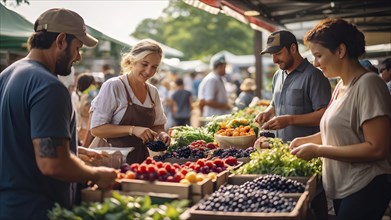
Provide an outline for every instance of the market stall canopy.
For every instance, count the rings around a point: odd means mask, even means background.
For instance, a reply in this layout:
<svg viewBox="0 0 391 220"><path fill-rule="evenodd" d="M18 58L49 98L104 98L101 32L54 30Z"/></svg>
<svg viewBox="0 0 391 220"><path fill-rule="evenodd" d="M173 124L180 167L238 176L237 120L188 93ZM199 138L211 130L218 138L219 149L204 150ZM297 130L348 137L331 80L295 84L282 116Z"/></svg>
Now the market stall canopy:
<svg viewBox="0 0 391 220"><path fill-rule="evenodd" d="M0 50L26 50L26 43L28 38L33 32L33 24L22 16L15 12L7 8L2 4L0 4L0 40ZM116 44L122 47L130 48L130 45L115 39L87 25L87 32L96 38L103 41L108 41L112 43Z"/></svg>
<svg viewBox="0 0 391 220"><path fill-rule="evenodd" d="M250 25L254 30L267 31L272 32L278 29L289 29L300 39L312 26L320 20L327 17L337 17L345 19L357 25L360 30L364 32L366 39L366 45L386 44L391 43L391 1L387 0L358 1L354 0L333 0L335 1L325 0L314 1L306 0L299 1L283 0L188 0L184 0L184 2L207 11L214 14L220 13L224 13Z"/></svg>
<svg viewBox="0 0 391 220"><path fill-rule="evenodd" d="M27 45L26 43L28 38L31 34L33 29L33 24L15 12L7 9L4 5L0 4L0 50L8 50L10 49L19 51L26 50Z"/></svg>

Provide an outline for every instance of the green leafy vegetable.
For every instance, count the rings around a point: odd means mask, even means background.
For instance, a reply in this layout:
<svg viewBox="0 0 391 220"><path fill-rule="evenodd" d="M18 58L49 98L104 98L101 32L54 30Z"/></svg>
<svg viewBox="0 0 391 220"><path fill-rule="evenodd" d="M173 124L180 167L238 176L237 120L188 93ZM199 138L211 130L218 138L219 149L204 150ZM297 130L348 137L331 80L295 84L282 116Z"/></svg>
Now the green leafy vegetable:
<svg viewBox="0 0 391 220"><path fill-rule="evenodd" d="M237 174L277 174L283 176L311 176L314 174L321 174L321 168L322 164L320 158L315 158L309 161L302 160L291 154L289 150L288 144L282 142L282 140L278 138L268 138L269 144L270 142L271 149L262 150L258 150L250 155L251 159L250 162L240 167L240 168L233 172Z"/></svg>
<svg viewBox="0 0 391 220"><path fill-rule="evenodd" d="M140 219L146 219L161 220L169 218L169 219L174 220L180 219L179 216L183 213L189 202L186 200L175 201L161 205L152 204L150 196L140 197L121 196L118 192L113 192L112 198L106 198L103 203L93 202L83 202L80 206L76 206L71 210L63 208L56 203L54 208L48 212L48 218L52 220L117 220Z"/></svg>

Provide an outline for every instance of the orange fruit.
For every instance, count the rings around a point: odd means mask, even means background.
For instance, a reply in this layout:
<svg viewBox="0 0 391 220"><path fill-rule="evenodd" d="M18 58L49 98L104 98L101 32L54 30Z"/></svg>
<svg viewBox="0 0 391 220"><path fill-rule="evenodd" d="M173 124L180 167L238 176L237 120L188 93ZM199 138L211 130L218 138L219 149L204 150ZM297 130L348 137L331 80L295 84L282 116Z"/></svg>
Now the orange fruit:
<svg viewBox="0 0 391 220"><path fill-rule="evenodd" d="M131 171L127 171L125 174L125 179L135 179L136 177L135 173Z"/></svg>

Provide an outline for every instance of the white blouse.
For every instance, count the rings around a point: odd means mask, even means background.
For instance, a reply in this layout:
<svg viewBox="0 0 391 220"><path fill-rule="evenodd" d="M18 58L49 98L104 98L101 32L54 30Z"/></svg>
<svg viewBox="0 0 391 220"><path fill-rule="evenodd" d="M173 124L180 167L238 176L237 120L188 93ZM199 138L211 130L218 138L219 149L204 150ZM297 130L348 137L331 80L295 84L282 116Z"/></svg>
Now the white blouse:
<svg viewBox="0 0 391 220"><path fill-rule="evenodd" d="M163 107L156 87L148 83L147 84L149 92L151 96L147 95L145 102L141 103L134 94L131 88L127 79L127 75L122 75L120 76L111 78L102 84L98 95L94 99L91 104L90 113L92 114L91 119L91 129L105 124L111 124L118 125L122 119L124 115L128 105L126 91L123 84L120 79L120 78L124 81L132 101L134 104L149 108L153 107L151 97L155 104L155 108L156 116L155 120L154 125L163 125L168 121L163 111Z"/></svg>

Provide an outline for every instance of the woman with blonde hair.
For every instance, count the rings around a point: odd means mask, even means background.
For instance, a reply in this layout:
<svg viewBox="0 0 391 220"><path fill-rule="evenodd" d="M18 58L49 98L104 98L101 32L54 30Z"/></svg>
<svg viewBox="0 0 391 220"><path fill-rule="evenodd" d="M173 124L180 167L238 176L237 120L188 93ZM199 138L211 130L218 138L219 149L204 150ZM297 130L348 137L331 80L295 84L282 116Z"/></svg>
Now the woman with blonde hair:
<svg viewBox="0 0 391 220"><path fill-rule="evenodd" d="M139 163L145 160L149 155L148 149L145 145L146 142L158 139L162 140L166 145L170 145L170 137L164 130L164 125L167 121L156 87L148 83L147 80L154 76L158 70L163 56L163 51L157 42L149 39L144 39L137 43L129 53L123 55L121 63L121 68L123 75L111 78L103 84L98 95L93 101L91 107L91 132L94 136L105 139L112 147L132 147L133 149L127 156L127 163Z"/></svg>

